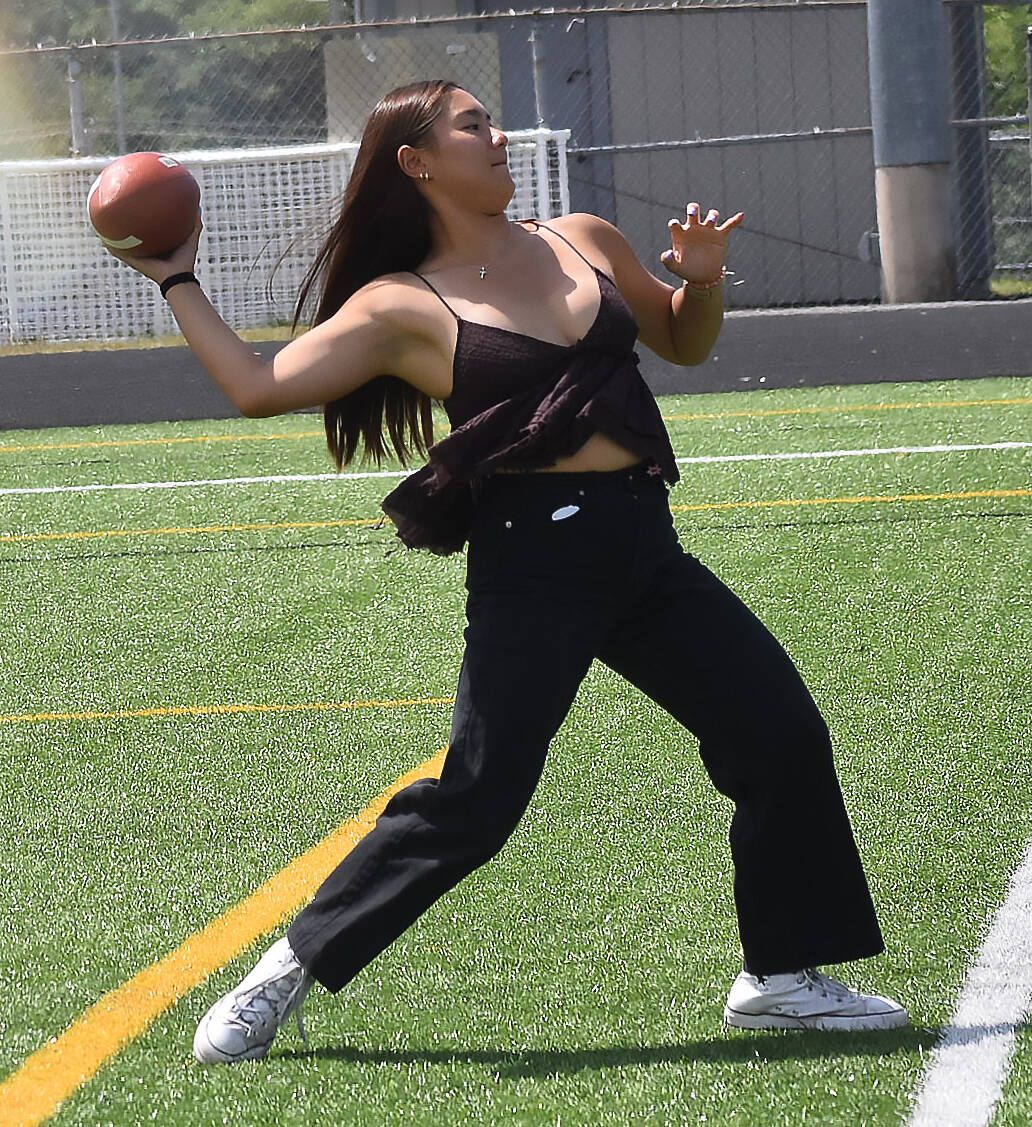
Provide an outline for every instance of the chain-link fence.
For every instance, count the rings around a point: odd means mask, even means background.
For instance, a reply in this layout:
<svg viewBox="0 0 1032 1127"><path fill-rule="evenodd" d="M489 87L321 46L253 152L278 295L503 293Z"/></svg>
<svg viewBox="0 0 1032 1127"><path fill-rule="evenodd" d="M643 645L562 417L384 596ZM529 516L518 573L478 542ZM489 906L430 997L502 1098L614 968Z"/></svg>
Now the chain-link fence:
<svg viewBox="0 0 1032 1127"><path fill-rule="evenodd" d="M0 53L0 160L101 155L134 150L225 149L352 141L374 102L391 87L418 77L450 76L477 95L507 129L551 128L569 131L569 207L594 212L617 223L653 270L667 241L666 222L691 199L747 215L732 244L733 306L765 306L878 300L880 288L867 62L866 4L861 0L700 0L683 5L440 15L442 0L267 0L261 11L282 26L246 29L239 11L234 26L211 28L200 3L172 5L170 0L109 0L106 6L81 0L49 1L56 10L44 38L18 39L5 29L12 48ZM997 9L978 0L946 0L954 89L958 285L964 296L983 296L996 269L1032 260L1025 243L1030 208L1026 108L1004 105L985 46Z"/></svg>
<svg viewBox="0 0 1032 1127"><path fill-rule="evenodd" d="M1006 293L1023 265L1031 261L1030 230L1028 91L1025 61L1026 28L1032 17L1029 5L989 5L983 0L951 0L946 9L953 88L954 143L953 166L955 233L958 296L972 298L990 297L993 289Z"/></svg>
<svg viewBox="0 0 1032 1127"><path fill-rule="evenodd" d="M993 290L1005 294L1032 293L1032 140L1029 129L1029 109L1032 104L1032 56L1029 49L1028 27L1032 24L1032 4L954 3L951 10L955 85L954 113L957 119L967 119L968 125L957 125L956 163L958 244L968 256L959 260L961 291L966 296L983 296L965 286L964 265L988 260L993 266ZM979 59L972 59L976 45L985 46Z"/></svg>

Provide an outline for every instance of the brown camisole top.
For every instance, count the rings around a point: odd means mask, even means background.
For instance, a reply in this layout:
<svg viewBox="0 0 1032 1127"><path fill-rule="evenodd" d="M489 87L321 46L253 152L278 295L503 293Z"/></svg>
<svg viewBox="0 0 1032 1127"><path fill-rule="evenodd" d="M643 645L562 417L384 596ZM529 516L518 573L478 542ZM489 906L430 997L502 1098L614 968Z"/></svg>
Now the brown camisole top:
<svg viewBox="0 0 1032 1127"><path fill-rule="evenodd" d="M453 367L453 390L443 404L453 430L430 449L426 465L408 477L382 501L382 508L396 526L398 536L406 545L445 554L460 550L468 539L476 483L496 470L541 470L576 452L596 430L637 455L671 484L679 478L672 448L657 403L641 375L634 347L639 325L612 279L590 262L600 289L600 307L590 330L573 345L556 344L513 331L460 318L428 280L417 274L456 318L458 328ZM566 242L583 258L575 246L550 228L536 224Z"/></svg>

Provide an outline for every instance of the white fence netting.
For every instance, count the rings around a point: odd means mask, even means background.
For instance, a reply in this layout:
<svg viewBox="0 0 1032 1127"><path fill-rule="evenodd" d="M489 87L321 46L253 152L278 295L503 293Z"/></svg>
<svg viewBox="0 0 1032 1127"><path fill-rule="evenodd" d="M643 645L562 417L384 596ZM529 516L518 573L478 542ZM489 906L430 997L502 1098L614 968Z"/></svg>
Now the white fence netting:
<svg viewBox="0 0 1032 1127"><path fill-rule="evenodd" d="M92 181L111 157L70 160L0 162L0 344L34 341L108 341L176 332L175 323L153 285L107 254L86 219L85 200ZM298 287L334 214L356 158L356 142L280 148L172 153L198 178L205 224L196 271L219 312L235 328L262 327L290 321ZM570 210L566 153L569 131L540 129L509 133L509 160L516 188L509 216L549 218Z"/></svg>

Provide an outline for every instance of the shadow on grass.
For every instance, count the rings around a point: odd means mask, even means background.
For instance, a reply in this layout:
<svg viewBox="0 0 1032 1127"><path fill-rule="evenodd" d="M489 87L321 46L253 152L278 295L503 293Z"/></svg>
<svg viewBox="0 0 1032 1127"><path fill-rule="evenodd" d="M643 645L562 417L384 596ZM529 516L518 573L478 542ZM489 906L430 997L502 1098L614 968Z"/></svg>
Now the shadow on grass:
<svg viewBox="0 0 1032 1127"><path fill-rule="evenodd" d="M679 1044L651 1045L627 1045L565 1050L494 1050L471 1048L360 1049L343 1045L275 1053L276 1058L286 1061L336 1061L358 1065L444 1065L467 1064L484 1066L500 1076L517 1079L613 1069L706 1063L727 1064L849 1057L871 1057L931 1050L940 1039L940 1029L909 1027L904 1029L854 1034L807 1032L730 1033Z"/></svg>
<svg viewBox="0 0 1032 1127"><path fill-rule="evenodd" d="M854 527L897 524L918 525L979 520L983 519L1002 520L1016 518L1026 520L1032 518L1032 509L1002 511L970 510L964 512L888 515L860 515L803 519L712 522L694 524L682 530L682 541L689 535L705 531L720 532L791 529L796 530L816 529L820 530L838 527Z"/></svg>
<svg viewBox="0 0 1032 1127"><path fill-rule="evenodd" d="M170 557L206 554L229 554L238 555L306 550L361 547L371 543L385 548L385 556L400 547L389 526L382 529L368 526L347 536L325 541L304 541L291 543L263 544L200 545L186 548L165 547L86 552L42 552L23 555L0 556L0 564L40 566L70 562ZM690 536L709 531L726 532L789 529L798 530L871 525L906 524L911 525L991 519L998 520L1014 518L1032 520L1032 510L1000 512L977 511L925 515L878 516L828 519L696 524L682 532L682 541L687 544Z"/></svg>
<svg viewBox="0 0 1032 1127"><path fill-rule="evenodd" d="M340 538L328 541L306 541L291 543L267 544L203 545L185 548L146 548L110 551L88 552L65 552L17 556L0 556L0 564L31 564L35 566L73 562L171 557L181 557L204 554L237 555L319 549L347 548L356 547L357 536L348 539ZM387 548L394 548L394 537L383 545ZM372 537L367 537L364 543L372 542Z"/></svg>

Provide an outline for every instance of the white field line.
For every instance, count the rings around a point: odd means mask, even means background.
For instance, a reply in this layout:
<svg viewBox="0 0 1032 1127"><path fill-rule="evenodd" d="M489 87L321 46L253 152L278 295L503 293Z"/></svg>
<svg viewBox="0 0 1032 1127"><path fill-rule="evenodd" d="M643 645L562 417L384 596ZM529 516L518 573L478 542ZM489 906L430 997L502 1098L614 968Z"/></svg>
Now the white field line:
<svg viewBox="0 0 1032 1127"><path fill-rule="evenodd" d="M856 457L865 457L885 455L932 454L947 454L978 451L1024 449L1032 448L1032 442L1018 442L1014 441L984 444L962 444L840 450L808 452L795 452L683 457L675 459L678 464L703 464L729 462L780 461Z"/></svg>
<svg viewBox="0 0 1032 1127"><path fill-rule="evenodd" d="M965 979L953 1018L929 1061L908 1127L988 1127L1002 1092L1014 1050L1017 1028L1029 1015L1032 996L1032 842L1011 881L1008 894Z"/></svg>
<svg viewBox="0 0 1032 1127"><path fill-rule="evenodd" d="M140 491L187 488L207 486L223 486L301 482L336 481L344 479L389 478L405 477L408 471L376 471L378 472L332 473L301 475L277 475L177 481L74 485L70 486L0 488L0 496L9 495L77 493L123 490L136 490Z"/></svg>
<svg viewBox="0 0 1032 1127"><path fill-rule="evenodd" d="M0 496L39 494L78 493L124 490L149 490L299 482L339 481L380 478L398 478L406 476L409 471L388 471L259 476L177 481L95 484L43 487L22 487L0 488ZM680 465L771 461L812 460L855 457L873 457L881 455L944 454L997 450L1018 450L1032 448L1032 442L1011 441L985 444L941 445L841 450L680 457L675 460Z"/></svg>

